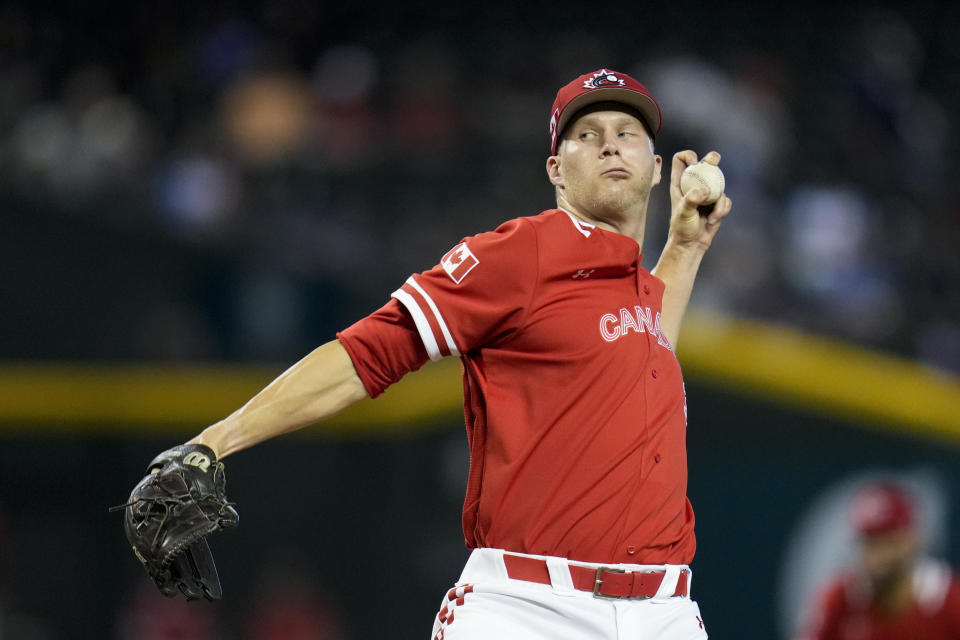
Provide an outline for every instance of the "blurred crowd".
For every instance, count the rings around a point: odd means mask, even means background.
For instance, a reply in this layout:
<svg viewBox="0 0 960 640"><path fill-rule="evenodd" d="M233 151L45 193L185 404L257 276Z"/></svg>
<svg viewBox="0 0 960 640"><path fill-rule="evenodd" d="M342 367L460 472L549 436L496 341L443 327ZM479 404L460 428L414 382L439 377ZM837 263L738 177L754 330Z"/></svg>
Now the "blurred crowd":
<svg viewBox="0 0 960 640"><path fill-rule="evenodd" d="M189 602L182 597L168 598L161 596L152 583L142 575L126 587L124 597L117 602L109 620L98 621L101 628L96 632L63 626L70 623L60 618L49 619L30 613L37 604L22 601L6 572L10 553L0 536L0 638L7 640L49 640L66 637L109 637L118 640L208 640L212 638L246 640L344 640L349 637L347 617L339 601L318 583L310 561L297 552L277 551L266 563L251 570L254 580L248 600L239 602L235 593L229 609L221 603ZM99 635L108 629L110 636Z"/></svg>
<svg viewBox="0 0 960 640"><path fill-rule="evenodd" d="M495 2L480 16L441 6L420 14L389 4L333 7L319 3L273 0L262 4L109 8L40 9L5 8L0 15L0 190L72 216L94 217L102 231L136 228L168 246L182 246L239 265L217 291L228 291L230 323L222 321L223 298L211 299L208 286L171 281L169 292L144 311L142 356L186 358L288 358L328 339L344 320L375 309L412 272L428 268L461 237L552 206L552 190L545 177L548 111L557 88L576 75L605 65L633 74L648 86L664 108L664 128L657 147L666 160L678 149L719 150L735 212L714 245L694 295L695 307L760 318L853 340L960 373L960 192L957 127L950 114L960 111L960 16L947 13L848 7L797 15L703 8L696 25L681 8L646 9L648 15L601 29L610 17L565 21L536 3L525 9ZM665 187L655 194L644 262L651 267L662 243L669 208ZM329 325L304 318L329 317Z"/></svg>

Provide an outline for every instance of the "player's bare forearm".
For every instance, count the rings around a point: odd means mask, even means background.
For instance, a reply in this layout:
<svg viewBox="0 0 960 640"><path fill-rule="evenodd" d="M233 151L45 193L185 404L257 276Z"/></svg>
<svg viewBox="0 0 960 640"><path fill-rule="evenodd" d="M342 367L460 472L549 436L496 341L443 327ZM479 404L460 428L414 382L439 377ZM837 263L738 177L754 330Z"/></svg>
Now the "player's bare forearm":
<svg viewBox="0 0 960 640"><path fill-rule="evenodd" d="M705 251L698 246L686 245L668 237L667 243L652 273L665 283L661 312L661 329L669 342L676 348L683 318L691 296L696 276Z"/></svg>
<svg viewBox="0 0 960 640"><path fill-rule="evenodd" d="M221 458L281 434L295 430L325 419L368 396L347 352L337 339L317 348L278 377L242 407L225 419L210 426L188 443L207 445Z"/></svg>
<svg viewBox="0 0 960 640"><path fill-rule="evenodd" d="M681 193L680 179L684 169L698 161L697 154L689 149L674 154L671 172L670 191L672 210L667 242L659 261L652 273L665 283L665 288L661 318L661 328L672 346L676 347L683 317L690 299L695 279L704 255L710 246L723 220L728 214L732 206L730 199L724 195L708 210L701 212L701 207L708 195L707 190L701 188L689 190L685 195ZM709 152L702 161L718 166L720 155L715 152Z"/></svg>

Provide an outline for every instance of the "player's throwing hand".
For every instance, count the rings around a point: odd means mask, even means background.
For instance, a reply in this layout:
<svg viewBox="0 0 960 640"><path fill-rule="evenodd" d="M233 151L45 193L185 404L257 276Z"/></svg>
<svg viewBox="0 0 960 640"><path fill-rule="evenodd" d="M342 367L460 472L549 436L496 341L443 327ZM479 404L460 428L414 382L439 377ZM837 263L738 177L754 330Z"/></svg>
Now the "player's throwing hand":
<svg viewBox="0 0 960 640"><path fill-rule="evenodd" d="M681 190L681 176L686 168L698 162L697 154L691 150L677 152L673 157L670 187L670 193L672 205L672 212L669 232L672 239L684 245L697 245L705 251L709 247L723 220L733 207L730 198L724 194L711 206L703 206L709 194L705 188L692 189L684 195ZM703 162L718 166L721 158L720 154L714 150L704 156Z"/></svg>

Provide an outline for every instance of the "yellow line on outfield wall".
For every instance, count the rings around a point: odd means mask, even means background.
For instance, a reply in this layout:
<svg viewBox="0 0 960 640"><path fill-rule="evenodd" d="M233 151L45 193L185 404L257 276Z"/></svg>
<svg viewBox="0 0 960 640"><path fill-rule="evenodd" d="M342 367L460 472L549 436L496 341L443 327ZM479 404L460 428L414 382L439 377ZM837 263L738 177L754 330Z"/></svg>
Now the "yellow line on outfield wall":
<svg viewBox="0 0 960 640"><path fill-rule="evenodd" d="M686 319L678 350L685 377L774 402L846 417L876 428L960 443L960 378L907 359L873 351L837 340L802 333L794 329L733 318L691 312Z"/></svg>
<svg viewBox="0 0 960 640"><path fill-rule="evenodd" d="M731 392L846 417L874 427L960 443L960 379L904 359L871 351L839 341L802 333L792 329L738 319L690 312L677 349L686 379L727 389ZM167 433L190 434L232 412L283 371L283 367L145 364L7 363L0 366L0 430L106 433ZM459 361L449 358L407 376L377 400L365 400L328 421L306 430L313 433L402 435L462 418Z"/></svg>
<svg viewBox="0 0 960 640"><path fill-rule="evenodd" d="M0 430L114 433L193 433L237 409L283 371L283 367L143 364L66 364L6 363L0 369ZM409 375L376 400L364 400L314 428L332 432L389 433L394 425L407 425L397 435L433 426L442 418L462 419L459 360L447 359Z"/></svg>

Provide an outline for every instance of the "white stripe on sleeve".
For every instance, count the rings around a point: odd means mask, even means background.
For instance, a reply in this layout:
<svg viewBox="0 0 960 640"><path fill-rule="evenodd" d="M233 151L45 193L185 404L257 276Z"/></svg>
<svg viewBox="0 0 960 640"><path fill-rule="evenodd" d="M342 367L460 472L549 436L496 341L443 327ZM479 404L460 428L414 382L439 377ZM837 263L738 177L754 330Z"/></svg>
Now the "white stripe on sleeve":
<svg viewBox="0 0 960 640"><path fill-rule="evenodd" d="M441 330L450 352L452 356L460 357L460 352L456 345L452 335L443 317L438 308L430 296L415 280L412 276L407 279L406 283L413 287L423 296L430 308Z"/></svg>
<svg viewBox="0 0 960 640"><path fill-rule="evenodd" d="M398 300L405 306L412 316L430 360L437 361L443 357L440 351L438 345L434 337L433 332L425 315L414 298L409 294L401 289L399 289L392 293L392 296Z"/></svg>

